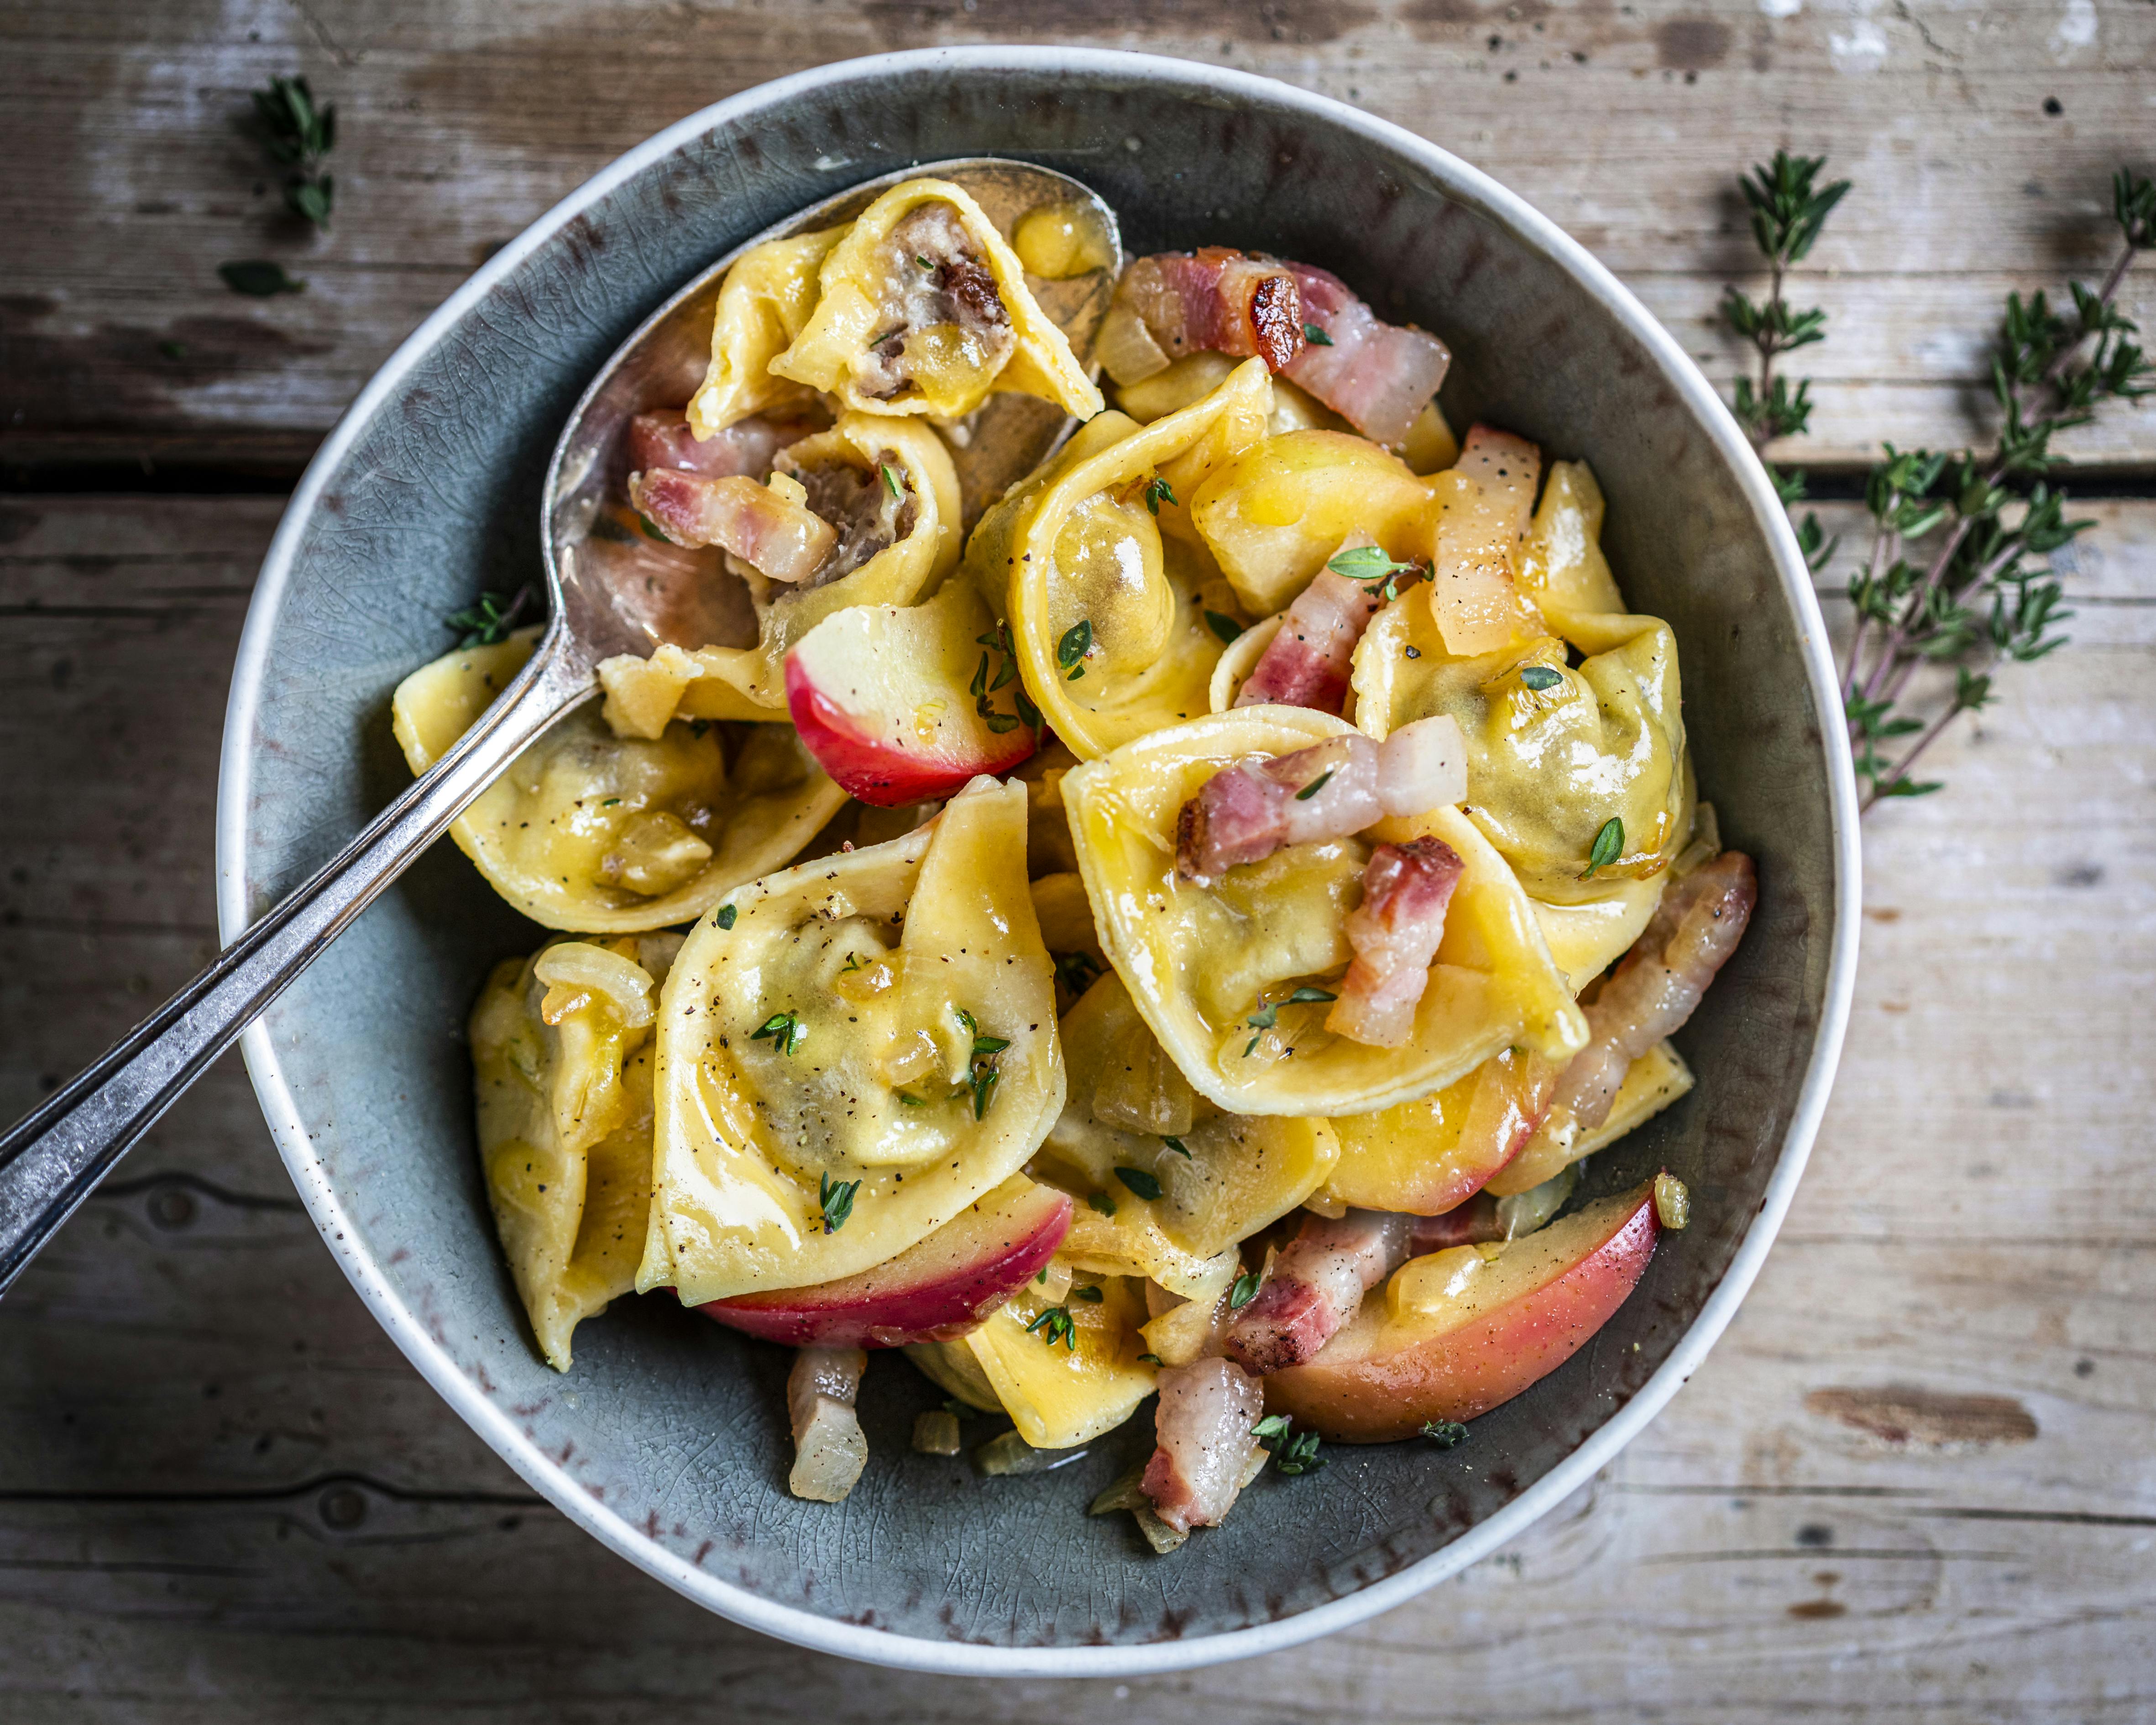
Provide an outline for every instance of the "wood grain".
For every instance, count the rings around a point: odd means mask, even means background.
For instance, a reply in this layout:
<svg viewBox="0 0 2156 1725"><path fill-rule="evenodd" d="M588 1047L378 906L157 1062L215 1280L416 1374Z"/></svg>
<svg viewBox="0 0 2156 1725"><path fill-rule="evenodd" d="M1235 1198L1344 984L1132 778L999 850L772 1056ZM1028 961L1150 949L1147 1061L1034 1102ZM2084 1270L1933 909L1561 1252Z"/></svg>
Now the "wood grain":
<svg viewBox="0 0 2156 1725"><path fill-rule="evenodd" d="M26 237L0 285L0 459L121 459L294 470L396 342L490 253L622 150L711 100L803 66L892 49L1005 39L1138 48L1255 70L1353 102L1446 146L1530 198L1608 262L1720 379L1739 361L1712 317L1723 286L1754 269L1732 177L1779 145L1825 154L1856 183L1795 287L1830 311L1830 341L1802 356L1818 385L1812 435L1786 453L1814 462L1856 462L1880 444L1955 444L1988 434L1983 351L2007 290L2052 289L2107 263L2107 181L2122 159L2149 170L2147 91L2156 79L2156 8L2129 0L1986 8L1938 0L1757 5L1738 0L821 0L808 4L535 0L177 0L151 8L124 0L43 1L0 18L10 74L0 108L0 150L36 170L0 176L0 231ZM340 105L336 226L318 239L280 213L275 176L237 126L251 87L296 69ZM2071 454L2117 469L2156 463L2156 398L2070 435ZM216 280L219 261L269 254L286 260L308 291L265 303L239 299ZM2124 302L2144 323L2156 309L2156 267L2143 265Z"/></svg>
<svg viewBox="0 0 2156 1725"><path fill-rule="evenodd" d="M2156 1225L2143 1144L2156 1040L2141 1000L2156 950L2156 503L2105 503L2078 555L2073 646L2003 680L2004 701L1940 748L1948 795L1886 809L1867 826L1866 952L1847 1056L1810 1172L1758 1287L1697 1378L1616 1465L1507 1551L1374 1624L1304 1649L1186 1678L1063 1685L904 1677L801 1653L716 1622L617 1561L534 1498L413 1374L346 1287L295 1203L234 1060L189 1096L0 1306L0 1717L29 1722L686 1720L1123 1722L1535 1721L1643 1716L1705 1725L1832 1720L2129 1722L2156 1712L2156 1599L2146 1586L2156 1495L2146 1455L2155 1385ZM15 961L0 968L0 1106L19 1109L182 978L208 938L210 812L218 725L244 593L280 506L268 498L13 497L0 516L0 647L13 700L0 708L0 914Z"/></svg>

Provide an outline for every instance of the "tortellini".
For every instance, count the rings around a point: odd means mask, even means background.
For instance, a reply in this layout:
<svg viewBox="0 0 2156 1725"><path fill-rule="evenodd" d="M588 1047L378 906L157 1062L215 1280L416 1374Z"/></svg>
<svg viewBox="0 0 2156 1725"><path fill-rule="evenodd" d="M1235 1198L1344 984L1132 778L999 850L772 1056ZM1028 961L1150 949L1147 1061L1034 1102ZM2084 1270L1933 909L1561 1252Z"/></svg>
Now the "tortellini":
<svg viewBox="0 0 2156 1725"><path fill-rule="evenodd" d="M1024 1167L1062 1107L1065 1080L1055 1029L1053 970L1035 921L1024 870L1024 787L977 778L927 824L888 843L803 865L744 887L695 928L675 966L660 1028L653 1216L638 1287L674 1286L686 1304L831 1281L871 1267L910 1246Z"/></svg>
<svg viewBox="0 0 2156 1725"><path fill-rule="evenodd" d="M936 1382L972 1405L1007 1412L1024 1442L1038 1449L1064 1449L1088 1442L1121 1425L1155 1388L1155 1369L1145 1358L1147 1304L1142 1283L1133 1277L1078 1271L1060 1260L1047 1273L1047 1285L1029 1284L962 1339L916 1346L908 1351ZM1060 1307L1070 1326L1055 1332L1065 1339L1045 1341L1038 1326L1044 1315Z"/></svg>
<svg viewBox="0 0 2156 1725"><path fill-rule="evenodd" d="M1347 542L1376 543L1402 561L1430 554L1431 490L1398 458L1361 438L1324 429L1303 429L1267 438L1213 472L1190 499L1190 517L1229 583L1250 615L1262 617L1283 609Z"/></svg>
<svg viewBox="0 0 2156 1725"><path fill-rule="evenodd" d="M704 380L686 406L686 418L696 436L707 439L743 418L805 398L803 386L773 373L770 364L802 334L818 301L819 266L848 231L843 226L762 244L745 252L730 268L719 291L709 367Z"/></svg>
<svg viewBox="0 0 2156 1725"><path fill-rule="evenodd" d="M1342 922L1358 901L1368 845L1360 836L1289 846L1260 862L1233 868L1211 889L1178 878L1175 861L1178 812L1216 772L1251 757L1287 754L1351 729L1337 718L1307 709L1257 706L1201 719L1143 737L1072 771L1062 783L1079 861L1107 952L1155 1035L1197 1092L1235 1114L1322 1117L1376 1111L1452 1082L1503 1048L1519 1044L1551 1060L1567 1060L1586 1042L1586 1025L1517 880L1475 825L1455 808L1374 828L1375 837L1394 843L1426 834L1444 839L1465 863L1408 1044L1400 1049L1367 1046L1326 1032L1324 1004L1351 957Z"/></svg>
<svg viewBox="0 0 2156 1725"><path fill-rule="evenodd" d="M1104 415L1084 429L1062 458L985 517L968 549L968 573L1000 612L1006 607L1025 680L1051 730L1081 759L1094 758L1133 738L1209 711L1209 688L1223 640L1207 615L1232 609L1235 603L1188 524L1187 501L1213 467L1261 437L1272 388L1261 362L1250 360L1199 403L1141 429L1119 415Z"/></svg>
<svg viewBox="0 0 2156 1725"><path fill-rule="evenodd" d="M802 747L790 725L721 726L701 721L668 723L657 738L620 738L604 723L595 703L571 712L528 747L450 828L454 839L503 898L535 921L557 930L634 933L692 921L735 886L784 865L834 815L847 798ZM413 773L423 773L449 750L528 659L536 631L525 631L497 645L459 649L411 675L393 697L393 729Z"/></svg>
<svg viewBox="0 0 2156 1725"><path fill-rule="evenodd" d="M1174 1293L1193 1297L1217 1281L1222 1255L1233 1261L1240 1242L1296 1207L1324 1182L1340 1154L1337 1138L1323 1119L1229 1116L1199 1096L1164 1051L1112 971L1094 983L1060 1023L1070 1090L1065 1108L1042 1148L1037 1166L1043 1176L1084 1194L1060 1255L1081 1271L1147 1276Z"/></svg>
<svg viewBox="0 0 2156 1725"><path fill-rule="evenodd" d="M880 415L963 416L996 391L1044 397L1083 419L1100 412L1102 398L1073 354L1063 331L1041 311L1025 284L1023 264L972 196L951 182L926 178L905 182L879 196L820 260L818 301L788 349L767 362L772 373L836 398L848 409Z"/></svg>
<svg viewBox="0 0 2156 1725"><path fill-rule="evenodd" d="M1522 560L1522 587L1557 633L1487 654L1460 657L1446 652L1424 586L1412 589L1373 621L1355 655L1357 721L1373 737L1430 715L1449 714L1458 721L1469 752L1467 814L1537 901L1560 908L1620 906L1568 919L1567 966L1584 964L1596 952L1620 953L1652 914L1661 878L1690 834L1691 796L1675 639L1660 619L1585 607L1621 604L1597 547L1601 501L1584 466L1560 463L1553 469ZM1613 819L1621 822L1621 844L1614 860L1588 871L1598 836ZM1568 645L1584 656L1573 667Z"/></svg>
<svg viewBox="0 0 2156 1725"><path fill-rule="evenodd" d="M574 1327L633 1287L648 1223L652 1136L652 1077L649 1042L655 987L680 941L664 935L552 942L527 960L509 959L495 968L472 1014L470 1029L478 1105L478 1138L488 1196L511 1271L543 1354L558 1371L570 1369Z"/></svg>
<svg viewBox="0 0 2156 1725"><path fill-rule="evenodd" d="M956 471L948 451L933 431L918 424L849 413L829 429L791 444L779 457L779 474L803 486L808 506L839 530L838 557L851 564L835 577L798 586L771 581L737 560L733 566L747 583L760 635L754 647L658 648L648 660L618 656L602 664L599 673L609 696L608 717L621 734L644 736L673 716L773 716L787 710L784 655L813 627L840 611L860 606L910 606L928 593L959 560L961 501Z"/></svg>

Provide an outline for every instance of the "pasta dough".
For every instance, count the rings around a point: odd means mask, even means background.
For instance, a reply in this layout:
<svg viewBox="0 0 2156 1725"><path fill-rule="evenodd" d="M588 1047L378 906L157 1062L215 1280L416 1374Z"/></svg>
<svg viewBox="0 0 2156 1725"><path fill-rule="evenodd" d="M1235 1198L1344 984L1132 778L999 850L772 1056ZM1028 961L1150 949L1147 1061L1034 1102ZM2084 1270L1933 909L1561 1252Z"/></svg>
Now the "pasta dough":
<svg viewBox="0 0 2156 1725"><path fill-rule="evenodd" d="M511 1271L542 1353L557 1371L570 1369L573 1329L633 1286L647 1224L652 1137L652 1072L649 1045L656 976L662 977L679 937L665 935L598 942L554 942L526 960L508 959L495 968L474 1009L470 1027L478 1106L478 1138L489 1200Z"/></svg>
<svg viewBox="0 0 2156 1725"><path fill-rule="evenodd" d="M832 1281L893 1257L1024 1167L1061 1107L1065 1080L1055 1028L1052 968L1036 924L1024 870L1024 788L980 778L950 802L934 821L889 843L803 865L745 887L693 931L670 979L660 1029L653 1220L638 1287L674 1286L685 1304ZM829 1226L829 1186L860 1182L841 1226Z"/></svg>
<svg viewBox="0 0 2156 1725"><path fill-rule="evenodd" d="M1354 656L1358 722L1374 737L1418 718L1448 713L1458 721L1469 752L1467 814L1540 903L1567 908L1624 902L1622 912L1576 919L1566 937L1568 964L1584 965L1596 952L1621 952L1653 911L1652 896L1628 885L1657 880L1690 834L1691 793L1675 641L1666 623L1624 612L1597 545L1601 501L1584 465L1558 463L1531 531L1522 586L1556 633L1494 652L1460 657L1446 652L1424 586L1413 588L1373 619ZM1622 822L1622 843L1614 860L1587 873L1597 837L1613 818ZM1568 665L1568 644L1584 655L1577 668Z"/></svg>
<svg viewBox="0 0 2156 1725"><path fill-rule="evenodd" d="M1172 1291L1192 1297L1218 1280L1219 1260L1235 1258L1240 1242L1296 1207L1322 1183L1339 1156L1339 1144L1329 1124L1320 1119L1245 1117L1225 1114L1194 1092L1142 1019L1119 977L1103 975L1061 1020L1070 1095L1038 1158L1041 1173L1085 1195L1060 1255L1081 1271L1147 1276Z"/></svg>
<svg viewBox="0 0 2156 1725"><path fill-rule="evenodd" d="M1394 843L1425 833L1444 839L1465 863L1408 1045L1398 1050L1366 1046L1325 1032L1323 1002L1351 957L1342 922L1358 900L1368 845L1360 837L1291 846L1204 887L1177 877L1174 834L1179 809L1217 771L1250 757L1285 754L1350 730L1342 720L1306 709L1258 706L1209 716L1148 736L1070 773L1063 785L1079 861L1107 952L1155 1035L1196 1091L1231 1113L1322 1117L1375 1111L1450 1083L1504 1047L1521 1043L1550 1060L1566 1060L1585 1043L1586 1026L1516 879L1471 821L1450 807L1413 822L1387 820L1372 831ZM1318 993L1306 1004L1290 1000L1299 988Z"/></svg>
<svg viewBox="0 0 2156 1725"><path fill-rule="evenodd" d="M968 552L968 570L978 585L1006 607L1025 683L1053 732L1081 759L1093 758L1132 738L1208 711L1209 683L1223 644L1205 614L1234 603L1188 525L1183 503L1215 465L1261 437L1272 388L1261 362L1250 361L1201 402L1140 429L1118 414L1093 423L1060 461L983 521Z"/></svg>
<svg viewBox="0 0 2156 1725"><path fill-rule="evenodd" d="M1072 354L1067 337L1035 303L1016 254L971 196L951 182L926 178L903 182L880 195L820 261L817 304L789 347L769 361L771 372L834 397L850 410L880 415L963 416L998 390L1041 396L1083 419L1100 412L1102 398Z"/></svg>
<svg viewBox="0 0 2156 1725"><path fill-rule="evenodd" d="M644 932L693 920L735 886L786 863L836 814L846 798L802 748L790 726L766 723L726 730L703 721L667 723L655 739L619 738L604 724L595 705L571 712L528 747L450 828L453 838L502 897L533 920L554 929L612 933ZM529 658L537 631L526 630L499 644L455 651L407 677L393 697L393 729L413 773L423 773L448 751Z"/></svg>
<svg viewBox="0 0 2156 1725"><path fill-rule="evenodd" d="M721 286L715 316L711 358L704 380L686 406L686 418L696 436L705 440L743 418L807 396L800 384L771 372L770 365L805 329L820 293L819 270L824 259L848 231L843 226L760 244L747 251L730 268Z"/></svg>

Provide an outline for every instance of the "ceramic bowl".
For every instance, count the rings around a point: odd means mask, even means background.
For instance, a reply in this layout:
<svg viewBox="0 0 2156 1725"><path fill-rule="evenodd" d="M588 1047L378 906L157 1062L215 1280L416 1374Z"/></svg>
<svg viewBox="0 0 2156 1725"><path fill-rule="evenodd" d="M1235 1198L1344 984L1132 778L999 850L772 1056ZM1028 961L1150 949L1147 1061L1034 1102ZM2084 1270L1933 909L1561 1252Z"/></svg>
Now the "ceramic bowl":
<svg viewBox="0 0 2156 1725"><path fill-rule="evenodd" d="M1632 605L1675 626L1701 792L1717 804L1726 839L1758 859L1763 896L1747 941L1680 1043L1700 1077L1693 1095L1594 1163L1589 1196L1666 1165L1691 1185L1694 1218L1594 1343L1524 1395L1479 1420L1460 1448L1332 1446L1327 1472L1256 1484L1225 1526L1157 1558L1124 1515L1089 1519L1086 1503L1151 1442L1142 1417L1059 1472L996 1481L907 1447L912 1415L942 1397L899 1358L875 1362L861 1404L874 1462L841 1507L790 1498L783 1354L660 1299L628 1298L578 1332L574 1373L557 1377L538 1357L493 1237L476 1158L464 1020L490 965L540 940L445 843L382 897L246 1035L246 1059L283 1157L327 1245L411 1362L520 1475L620 1555L719 1614L794 1642L889 1665L975 1674L1142 1673L1271 1650L1368 1617L1452 1574L1515 1534L1604 1466L1697 1365L1757 1271L1801 1172L1839 1052L1856 940L1854 796L1817 606L1784 516L1713 391L1666 333L1586 252L1518 198L1431 144L1329 100L1204 65L1112 53L979 48L906 54L832 65L748 91L680 122L602 172L491 259L407 341L367 388L307 470L272 546L250 611L230 700L219 809L219 910L226 937L311 871L406 783L387 712L398 680L453 644L440 620L489 588L510 590L538 574L542 475L567 412L595 370L644 316L710 259L802 204L908 163L974 155L1024 156L1087 180L1118 208L1132 253L1219 241L1332 267L1387 315L1440 331L1456 354L1442 401L1455 427L1483 417L1594 466L1610 501L1605 543Z"/></svg>

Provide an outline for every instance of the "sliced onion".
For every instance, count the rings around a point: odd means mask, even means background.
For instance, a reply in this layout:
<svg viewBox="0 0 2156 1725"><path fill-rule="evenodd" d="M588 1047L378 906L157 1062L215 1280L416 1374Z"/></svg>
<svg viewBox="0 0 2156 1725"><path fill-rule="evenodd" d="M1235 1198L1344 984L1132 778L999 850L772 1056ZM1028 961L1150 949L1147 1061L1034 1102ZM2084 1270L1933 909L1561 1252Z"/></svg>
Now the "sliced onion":
<svg viewBox="0 0 2156 1725"><path fill-rule="evenodd" d="M640 1029L653 1023L652 977L638 964L608 948L585 942L568 941L546 948L534 966L534 976L542 983L567 991L586 991L606 999L625 1029Z"/></svg>
<svg viewBox="0 0 2156 1725"><path fill-rule="evenodd" d="M1465 742L1456 721L1448 714L1414 721L1391 732L1381 746L1378 793L1388 815L1415 816L1461 802L1467 794Z"/></svg>
<svg viewBox="0 0 2156 1725"><path fill-rule="evenodd" d="M796 1497L835 1503L846 1498L865 1468L868 1453L866 1440L853 1405L867 1356L861 1349L805 1348L798 1351L788 1382L788 1408L797 1454L789 1477L789 1488Z"/></svg>
<svg viewBox="0 0 2156 1725"><path fill-rule="evenodd" d="M1025 1442L1017 1431L1011 1430L976 1449L973 1458L983 1473L993 1476L1009 1476L1053 1471L1081 1460L1089 1452L1086 1446L1056 1450L1035 1448Z"/></svg>
<svg viewBox="0 0 2156 1725"><path fill-rule="evenodd" d="M1170 362L1137 311L1126 300L1119 297L1111 305L1096 338L1095 355L1112 380L1119 386L1132 383L1165 370Z"/></svg>
<svg viewBox="0 0 2156 1725"><path fill-rule="evenodd" d="M1496 1224L1503 1230L1503 1238L1507 1243L1542 1229L1557 1214L1578 1183L1585 1159L1568 1164L1550 1179L1527 1191L1496 1200Z"/></svg>

